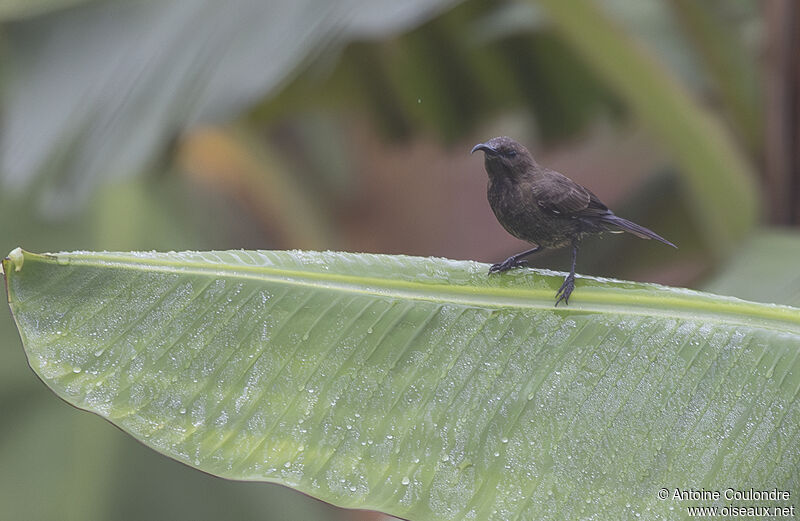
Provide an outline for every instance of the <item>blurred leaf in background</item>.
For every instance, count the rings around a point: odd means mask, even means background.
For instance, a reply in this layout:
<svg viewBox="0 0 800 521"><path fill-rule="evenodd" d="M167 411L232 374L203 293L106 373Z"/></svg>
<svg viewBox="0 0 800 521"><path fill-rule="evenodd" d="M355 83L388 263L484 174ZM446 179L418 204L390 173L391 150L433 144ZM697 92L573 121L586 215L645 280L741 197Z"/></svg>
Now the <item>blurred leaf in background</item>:
<svg viewBox="0 0 800 521"><path fill-rule="evenodd" d="M53 11L81 3L87 2L93 0L3 0L0 4L0 20L11 20L20 19Z"/></svg>
<svg viewBox="0 0 800 521"><path fill-rule="evenodd" d="M73 202L85 200L103 177L119 178L137 174L161 154L178 133L199 122L231 119L248 106L285 83L310 56L333 51L349 39L371 35L387 35L416 24L448 5L453 0L401 2L356 0L331 2L317 0L275 1L238 0L234 2L137 0L128 2L91 2L86 7L59 11L55 16L30 18L5 25L8 50L7 81L3 93L4 112L0 152L4 186L18 192L35 185L43 209L60 216Z"/></svg>
<svg viewBox="0 0 800 521"><path fill-rule="evenodd" d="M800 270L798 266L800 259L800 236L796 230L782 229L763 229L741 245L741 253L734 257L710 280L705 283L704 289L712 292L736 296L743 299L795 306L800 308Z"/></svg>

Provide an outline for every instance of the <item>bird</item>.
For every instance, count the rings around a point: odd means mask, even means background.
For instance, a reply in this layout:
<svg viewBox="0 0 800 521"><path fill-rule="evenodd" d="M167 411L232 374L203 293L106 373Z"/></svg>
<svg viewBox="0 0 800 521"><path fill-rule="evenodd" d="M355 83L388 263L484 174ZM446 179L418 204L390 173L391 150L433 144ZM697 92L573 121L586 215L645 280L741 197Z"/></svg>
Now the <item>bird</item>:
<svg viewBox="0 0 800 521"><path fill-rule="evenodd" d="M498 221L508 233L519 239L532 243L534 247L512 256L490 267L489 275L527 265L526 257L546 249L572 246L571 269L556 294L555 306L562 302L567 306L575 286L575 274L577 255L583 237L608 231L614 233L628 232L642 239L654 239L674 248L678 246L649 229L616 215L591 191L560 173L538 164L526 148L510 137L500 136L474 146L470 152L483 151L484 164L488 177L487 195L490 206Z"/></svg>

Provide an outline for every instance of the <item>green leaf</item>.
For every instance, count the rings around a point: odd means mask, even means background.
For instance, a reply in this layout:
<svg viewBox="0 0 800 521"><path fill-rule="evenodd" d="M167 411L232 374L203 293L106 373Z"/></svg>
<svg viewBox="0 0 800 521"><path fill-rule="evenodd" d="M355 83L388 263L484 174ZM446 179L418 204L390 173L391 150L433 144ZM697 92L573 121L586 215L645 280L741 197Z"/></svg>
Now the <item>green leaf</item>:
<svg viewBox="0 0 800 521"><path fill-rule="evenodd" d="M777 303L800 307L800 268L798 262L800 258L800 233L791 229L769 228L761 228L740 245L740 249L704 287L708 291L756 301Z"/></svg>
<svg viewBox="0 0 800 521"><path fill-rule="evenodd" d="M763 128L764 124L763 111L761 105L764 95L760 90L758 59L755 48L749 49L743 34L747 24L758 23L762 15L754 3L740 3L734 6L729 2L694 2L690 0L670 0L669 3L704 64L708 75L728 115L736 125L735 129L751 151L760 151L764 146ZM738 17L725 14L738 11Z"/></svg>
<svg viewBox="0 0 800 521"><path fill-rule="evenodd" d="M73 405L101 415L153 449L203 471L228 478L281 483L339 506L374 509L413 520L480 519L672 518L699 502L657 499L659 488L723 490L727 487L797 490L800 459L800 310L660 286L580 277L570 307L552 307L561 274L526 269L488 278L485 264L441 259L342 253L239 251L200 253L67 253L40 255L15 250L4 262L9 300L32 368L55 393Z"/></svg>
<svg viewBox="0 0 800 521"><path fill-rule="evenodd" d="M77 4L96 0L3 0L0 3L0 21L7 21L29 17L63 9Z"/></svg>
<svg viewBox="0 0 800 521"><path fill-rule="evenodd" d="M235 0L229 1L135 0L123 2L93 2L71 9L9 24L4 32L6 77L0 96L3 113L0 122L0 182L7 191L31 190L47 213L58 215L72 208L76 201L84 202L101 180L137 175L164 153L177 135L192 125L228 120L282 86L316 55L337 50L351 40L390 34L420 24L456 0L350 0L335 2L324 0Z"/></svg>

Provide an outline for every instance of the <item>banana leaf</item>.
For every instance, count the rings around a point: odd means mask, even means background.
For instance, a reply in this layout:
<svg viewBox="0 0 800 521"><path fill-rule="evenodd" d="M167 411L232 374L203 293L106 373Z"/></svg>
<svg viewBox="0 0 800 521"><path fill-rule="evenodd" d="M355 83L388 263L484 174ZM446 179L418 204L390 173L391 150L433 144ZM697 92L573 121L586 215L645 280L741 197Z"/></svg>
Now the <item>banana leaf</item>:
<svg viewBox="0 0 800 521"><path fill-rule="evenodd" d="M485 264L434 258L338 253L249 251L31 254L17 249L3 263L9 300L31 368L62 400L105 418L152 449L208 473L230 479L280 483L339 506L377 510L412 520L469 519L684 518L689 507L731 504L723 497L715 501L686 500L686 490L764 489L797 490L800 459L800 309L647 284L581 277L568 307L552 306L563 273L524 269L489 278Z"/></svg>

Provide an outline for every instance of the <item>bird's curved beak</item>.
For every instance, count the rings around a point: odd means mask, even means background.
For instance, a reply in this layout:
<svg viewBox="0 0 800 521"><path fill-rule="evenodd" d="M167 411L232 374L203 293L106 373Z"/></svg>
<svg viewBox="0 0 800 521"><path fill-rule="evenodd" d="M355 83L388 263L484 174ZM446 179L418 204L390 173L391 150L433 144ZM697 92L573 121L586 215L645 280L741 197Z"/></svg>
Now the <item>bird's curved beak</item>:
<svg viewBox="0 0 800 521"><path fill-rule="evenodd" d="M476 151L481 150L488 154L495 155L497 154L497 151L492 147L484 143L479 143L472 148L471 153L471 154L475 152Z"/></svg>

